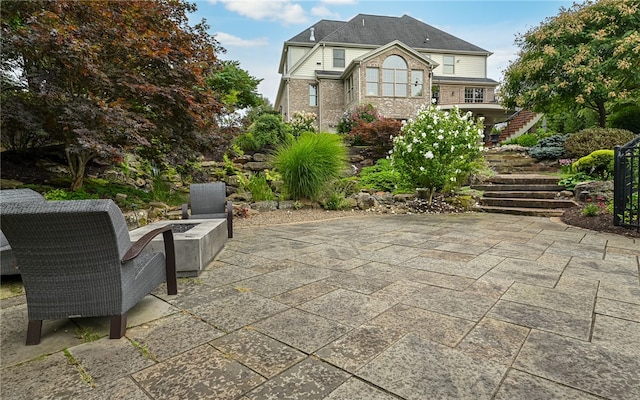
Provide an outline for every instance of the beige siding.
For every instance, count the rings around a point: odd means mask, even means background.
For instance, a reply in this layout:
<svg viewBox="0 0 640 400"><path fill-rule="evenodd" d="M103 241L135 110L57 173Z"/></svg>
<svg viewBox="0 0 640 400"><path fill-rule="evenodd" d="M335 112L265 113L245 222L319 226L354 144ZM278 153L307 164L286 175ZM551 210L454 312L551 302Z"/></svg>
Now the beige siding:
<svg viewBox="0 0 640 400"><path fill-rule="evenodd" d="M305 59L303 63L298 66L295 71L289 71L291 75L297 78L310 78L315 76L315 70L336 71L341 72L346 68L333 68L333 49L336 48L345 50L345 65L347 66L356 58L368 52L368 50L348 48L324 46L315 49L313 53ZM301 57L298 57L296 62L300 61Z"/></svg>
<svg viewBox="0 0 640 400"><path fill-rule="evenodd" d="M446 75L442 73L444 61L444 54L428 54L429 57L439 64L434 70L434 75L445 76L463 77L474 78L486 78L486 56L459 55L454 55L455 59L454 70L454 75Z"/></svg>
<svg viewBox="0 0 640 400"><path fill-rule="evenodd" d="M309 48L296 47L290 46L287 51L287 64L288 64L286 68L285 73L290 73L291 68L303 58L310 50Z"/></svg>
<svg viewBox="0 0 640 400"><path fill-rule="evenodd" d="M297 67L295 71L291 71L291 74L297 78L308 78L310 79L315 77L315 70L321 70L322 60L322 53L321 49L316 49L309 57L305 59L303 63Z"/></svg>

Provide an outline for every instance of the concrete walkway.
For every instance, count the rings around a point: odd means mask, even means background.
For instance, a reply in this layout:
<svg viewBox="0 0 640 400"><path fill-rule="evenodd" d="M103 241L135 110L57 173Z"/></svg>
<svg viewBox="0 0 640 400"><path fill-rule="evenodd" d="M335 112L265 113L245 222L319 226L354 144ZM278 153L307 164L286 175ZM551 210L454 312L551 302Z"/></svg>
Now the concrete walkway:
<svg viewBox="0 0 640 400"><path fill-rule="evenodd" d="M330 399L334 400L465 399L640 399L640 331L639 240L568 227L547 218L488 214L441 215L364 216L309 223L238 229L216 261L198 278L180 280L178 296L167 296L160 288L131 311L126 338L109 341L107 318L45 322L40 346L24 346L27 321L24 296L1 301L1 399ZM101 338L83 343L77 336Z"/></svg>

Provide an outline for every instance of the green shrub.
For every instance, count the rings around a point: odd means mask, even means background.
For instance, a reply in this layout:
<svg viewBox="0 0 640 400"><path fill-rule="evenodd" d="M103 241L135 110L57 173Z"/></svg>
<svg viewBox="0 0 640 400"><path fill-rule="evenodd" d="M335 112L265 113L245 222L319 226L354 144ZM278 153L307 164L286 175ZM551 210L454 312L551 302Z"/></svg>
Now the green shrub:
<svg viewBox="0 0 640 400"><path fill-rule="evenodd" d="M251 152L252 151L256 151L260 150L260 145L255 139L252 132L245 132L234 139L233 145L236 146L243 151Z"/></svg>
<svg viewBox="0 0 640 400"><path fill-rule="evenodd" d="M513 144L518 145L525 147L532 147L538 143L538 135L531 133L526 133L516 137L503 142L502 144L505 145Z"/></svg>
<svg viewBox="0 0 640 400"><path fill-rule="evenodd" d="M628 130L637 134L640 134L640 106L628 106L612 114L608 119L608 124L613 128L623 129Z"/></svg>
<svg viewBox="0 0 640 400"><path fill-rule="evenodd" d="M392 192L396 191L402 185L403 181L398 171L394 170L390 160L385 158L377 161L375 165L369 167L365 167L360 171L359 178L359 185L364 188L369 188L377 191ZM404 189L414 190L416 188L414 187Z"/></svg>
<svg viewBox="0 0 640 400"><path fill-rule="evenodd" d="M275 195L269 185L266 178L263 174L259 172L253 175L249 178L248 183L246 189L250 191L252 195L253 201L270 201L275 199Z"/></svg>
<svg viewBox="0 0 640 400"><path fill-rule="evenodd" d="M347 198L346 199L345 193L337 191L332 191L322 202L324 208L328 210L341 210L346 209L351 207L351 204Z"/></svg>
<svg viewBox="0 0 640 400"><path fill-rule="evenodd" d="M283 189L288 196L295 200L305 198L316 200L327 184L338 177L346 165L346 150L342 143L341 137L337 135L328 133L303 133L300 137L279 146L276 150L273 163L277 171L282 175L283 183Z"/></svg>
<svg viewBox="0 0 640 400"><path fill-rule="evenodd" d="M600 208L597 204L593 203L588 203L590 204L585 205L581 212L582 215L592 217L596 216L600 213L601 209Z"/></svg>
<svg viewBox="0 0 640 400"><path fill-rule="evenodd" d="M586 173L604 180L606 180L613 175L614 169L614 150L596 150L590 154L579 159L573 163L572 168L576 171Z"/></svg>
<svg viewBox="0 0 640 400"><path fill-rule="evenodd" d="M248 131L240 135L235 139L234 144L244 151L259 151L266 147L273 147L288 140L292 137L291 128L283 122L281 116L275 114L267 113L259 116L254 123L250 126Z"/></svg>
<svg viewBox="0 0 640 400"><path fill-rule="evenodd" d="M552 136L539 140L537 144L528 149L528 154L532 157L540 160L545 159L549 159L554 160L564 158L565 154L564 144L569 136L568 134L557 134Z"/></svg>
<svg viewBox="0 0 640 400"><path fill-rule="evenodd" d="M567 156L571 158L578 158L586 156L597 150L607 149L612 150L617 145L623 145L633 139L636 135L629 131L621 129L607 128L588 128L573 134L565 141L564 146Z"/></svg>
<svg viewBox="0 0 640 400"><path fill-rule="evenodd" d="M594 178L587 174L582 172L580 172L569 176L559 181L558 185L563 186L566 190L573 191L575 187L578 183L595 180Z"/></svg>

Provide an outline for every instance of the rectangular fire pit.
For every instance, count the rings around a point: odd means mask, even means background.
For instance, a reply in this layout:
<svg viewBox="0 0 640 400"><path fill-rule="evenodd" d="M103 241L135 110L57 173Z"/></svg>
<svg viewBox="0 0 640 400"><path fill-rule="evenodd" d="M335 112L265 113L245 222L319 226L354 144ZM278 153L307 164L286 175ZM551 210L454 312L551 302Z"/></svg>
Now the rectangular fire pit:
<svg viewBox="0 0 640 400"><path fill-rule="evenodd" d="M224 246L227 239L227 223L225 219L190 219L188 220L173 220L156 222L130 231L131 239L133 243L148 232L159 227L167 225L173 225L173 232L176 256L176 265L178 277L197 277L201 272L215 257ZM164 245L162 236L157 237L147 246L150 250L164 252Z"/></svg>

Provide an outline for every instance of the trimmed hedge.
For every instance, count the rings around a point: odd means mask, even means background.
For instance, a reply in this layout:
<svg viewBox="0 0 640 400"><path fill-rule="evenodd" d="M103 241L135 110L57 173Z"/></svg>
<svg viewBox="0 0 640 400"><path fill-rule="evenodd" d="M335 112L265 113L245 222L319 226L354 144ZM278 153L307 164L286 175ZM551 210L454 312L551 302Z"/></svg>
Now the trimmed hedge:
<svg viewBox="0 0 640 400"><path fill-rule="evenodd" d="M597 150L588 155L581 158L574 162L572 166L573 169L578 172L582 172L587 174L607 181L614 173L614 150L604 149L606 150Z"/></svg>
<svg viewBox="0 0 640 400"><path fill-rule="evenodd" d="M624 145L637 136L632 132L624 129L606 128L588 128L573 134L565 141L564 146L566 152L566 156L570 158L578 158L586 156L597 150L607 149L612 151L616 145Z"/></svg>

